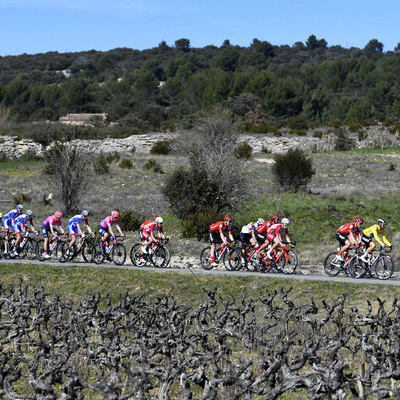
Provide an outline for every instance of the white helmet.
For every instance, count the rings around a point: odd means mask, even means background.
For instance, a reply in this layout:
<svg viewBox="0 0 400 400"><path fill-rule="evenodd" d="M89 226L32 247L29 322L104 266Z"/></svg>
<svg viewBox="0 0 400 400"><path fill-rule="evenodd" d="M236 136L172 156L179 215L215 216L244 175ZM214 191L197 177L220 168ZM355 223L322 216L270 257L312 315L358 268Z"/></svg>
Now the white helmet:
<svg viewBox="0 0 400 400"><path fill-rule="evenodd" d="M31 217L33 213L32 212L31 210L27 210L26 213L27 216L30 217Z"/></svg>
<svg viewBox="0 0 400 400"><path fill-rule="evenodd" d="M265 220L261 218L260 217L257 221L258 226L259 225L263 225L265 222Z"/></svg>
<svg viewBox="0 0 400 400"><path fill-rule="evenodd" d="M155 220L156 223L163 224L163 218L161 217L157 217Z"/></svg>
<svg viewBox="0 0 400 400"><path fill-rule="evenodd" d="M284 218L281 220L281 224L288 225L290 224L290 222L288 218Z"/></svg>

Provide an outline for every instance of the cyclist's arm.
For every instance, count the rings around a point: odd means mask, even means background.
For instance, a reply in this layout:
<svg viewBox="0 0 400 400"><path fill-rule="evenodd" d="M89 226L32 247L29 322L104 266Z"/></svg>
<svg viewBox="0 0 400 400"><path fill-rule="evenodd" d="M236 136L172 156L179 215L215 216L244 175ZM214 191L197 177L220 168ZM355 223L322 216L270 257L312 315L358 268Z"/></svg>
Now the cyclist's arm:
<svg viewBox="0 0 400 400"><path fill-rule="evenodd" d="M234 242L234 239L231 231L228 232L229 238L232 242Z"/></svg>
<svg viewBox="0 0 400 400"><path fill-rule="evenodd" d="M223 243L227 243L227 240L224 234L223 235L223 231L222 228L219 228L219 231L221 239Z"/></svg>
<svg viewBox="0 0 400 400"><path fill-rule="evenodd" d="M386 232L382 231L382 237L383 241L386 245L390 247L392 246L390 242L388 240L385 235L385 233Z"/></svg>
<svg viewBox="0 0 400 400"><path fill-rule="evenodd" d="M117 223L116 227L119 232L121 236L125 236L124 235L119 225Z"/></svg>

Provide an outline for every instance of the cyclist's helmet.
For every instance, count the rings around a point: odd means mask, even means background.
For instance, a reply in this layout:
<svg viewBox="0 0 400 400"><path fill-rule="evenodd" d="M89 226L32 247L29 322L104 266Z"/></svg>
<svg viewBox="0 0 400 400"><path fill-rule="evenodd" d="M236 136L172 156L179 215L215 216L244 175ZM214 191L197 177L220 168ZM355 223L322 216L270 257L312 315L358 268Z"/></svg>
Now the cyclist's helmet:
<svg viewBox="0 0 400 400"><path fill-rule="evenodd" d="M114 211L111 212L111 216L114 218L118 218L119 216L119 212L114 210Z"/></svg>
<svg viewBox="0 0 400 400"><path fill-rule="evenodd" d="M21 204L17 204L19 205L16 205L16 208L17 210L21 210L25 207Z"/></svg>
<svg viewBox="0 0 400 400"><path fill-rule="evenodd" d="M281 222L283 225L289 225L290 223L289 219L287 218L283 218Z"/></svg>
<svg viewBox="0 0 400 400"><path fill-rule="evenodd" d="M378 222L379 226L380 225L386 226L386 219L384 218L379 218L377 222Z"/></svg>
<svg viewBox="0 0 400 400"><path fill-rule="evenodd" d="M355 223L359 223L362 224L363 222L363 218L362 218L358 216L356 217L355 217L354 221Z"/></svg>
<svg viewBox="0 0 400 400"><path fill-rule="evenodd" d="M81 213L82 216L86 218L87 216L88 218L88 211L87 210L83 210Z"/></svg>
<svg viewBox="0 0 400 400"><path fill-rule="evenodd" d="M56 211L55 213L55 217L59 219L60 219L64 216L63 215L61 211Z"/></svg>
<svg viewBox="0 0 400 400"><path fill-rule="evenodd" d="M158 215L153 215L153 221L157 220L155 219L158 218Z"/></svg>
<svg viewBox="0 0 400 400"><path fill-rule="evenodd" d="M274 214L271 216L271 220L275 221L275 220L279 221L280 220L280 216L278 214Z"/></svg>
<svg viewBox="0 0 400 400"><path fill-rule="evenodd" d="M156 217L155 222L159 224L163 224L163 218L161 217Z"/></svg>
<svg viewBox="0 0 400 400"><path fill-rule="evenodd" d="M260 217L257 221L258 226L259 225L263 225L265 222L265 220L261 218Z"/></svg>
<svg viewBox="0 0 400 400"><path fill-rule="evenodd" d="M31 210L27 210L26 213L27 216L30 217L33 215L32 211Z"/></svg>
<svg viewBox="0 0 400 400"><path fill-rule="evenodd" d="M232 221L232 217L228 215L227 214L224 218L225 221L231 222Z"/></svg>

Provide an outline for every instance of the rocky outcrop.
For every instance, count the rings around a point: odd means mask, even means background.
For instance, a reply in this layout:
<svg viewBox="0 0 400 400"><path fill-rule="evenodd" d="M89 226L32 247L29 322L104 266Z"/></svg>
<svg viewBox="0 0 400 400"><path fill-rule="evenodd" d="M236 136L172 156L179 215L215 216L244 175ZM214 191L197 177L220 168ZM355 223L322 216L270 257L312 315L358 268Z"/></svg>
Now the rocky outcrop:
<svg viewBox="0 0 400 400"><path fill-rule="evenodd" d="M310 152L321 152L335 149L337 139L334 128L318 128L320 129L309 130L305 136L292 135L286 130L282 130L281 137L273 134L240 134L239 143L246 141L253 149L253 153L268 152L273 154L286 152L289 148L301 148ZM187 139L190 132L182 133L152 133L137 135L119 139L107 138L103 140L75 140L78 147L86 148L90 144L95 148L96 152L111 153L117 152L122 155L128 155L134 153L149 154L152 147L155 143L165 140L176 144ZM366 147L370 148L377 147L391 147L400 145L400 134L392 128L378 125L367 127L354 133L346 129L346 139L353 142L355 147ZM35 156L42 156L46 148L30 139L20 139L16 137L2 136L0 140L0 154L10 158L17 158Z"/></svg>

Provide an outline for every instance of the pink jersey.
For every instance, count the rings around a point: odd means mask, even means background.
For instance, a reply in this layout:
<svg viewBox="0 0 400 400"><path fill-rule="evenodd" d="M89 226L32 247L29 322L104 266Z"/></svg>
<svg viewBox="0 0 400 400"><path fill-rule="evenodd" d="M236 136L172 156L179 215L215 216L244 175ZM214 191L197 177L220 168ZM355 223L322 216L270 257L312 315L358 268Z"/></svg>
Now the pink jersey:
<svg viewBox="0 0 400 400"><path fill-rule="evenodd" d="M63 226L62 225L62 221L60 218L57 222L55 215L51 215L44 220L43 224L47 227L51 227L55 225Z"/></svg>
<svg viewBox="0 0 400 400"><path fill-rule="evenodd" d="M113 216L107 216L100 224L101 227L105 229L107 229L113 225L119 226L118 218L117 220L115 220L111 217Z"/></svg>

